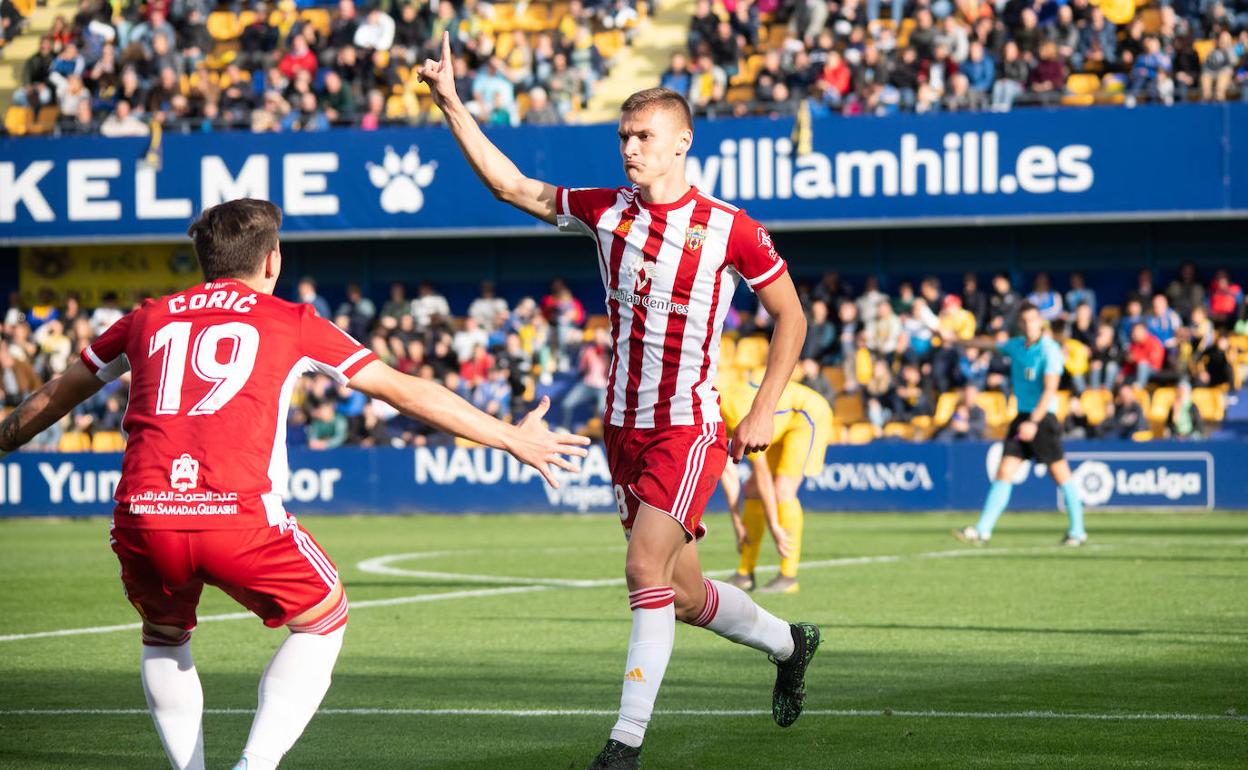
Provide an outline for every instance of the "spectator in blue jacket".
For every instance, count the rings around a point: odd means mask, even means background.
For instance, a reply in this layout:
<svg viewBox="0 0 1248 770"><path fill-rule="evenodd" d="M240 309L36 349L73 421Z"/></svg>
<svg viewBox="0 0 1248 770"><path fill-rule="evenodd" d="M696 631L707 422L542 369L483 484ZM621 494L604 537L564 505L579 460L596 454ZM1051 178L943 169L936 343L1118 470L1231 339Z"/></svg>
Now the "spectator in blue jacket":
<svg viewBox="0 0 1248 770"><path fill-rule="evenodd" d="M971 91L978 93L986 94L991 91L995 75L995 63L991 58L985 55L983 44L977 40L970 43L968 58L961 64L961 71L968 79Z"/></svg>
<svg viewBox="0 0 1248 770"><path fill-rule="evenodd" d="M1081 304L1087 304L1095 317L1098 308L1096 292L1086 286L1083 274L1079 272L1073 272L1070 276L1070 289L1065 296L1065 306L1071 313Z"/></svg>
<svg viewBox="0 0 1248 770"><path fill-rule="evenodd" d="M1168 298L1164 293L1159 292L1152 297L1152 309L1145 322L1148 329L1166 347L1168 356L1178 347L1178 332L1184 324L1177 312L1170 308Z"/></svg>

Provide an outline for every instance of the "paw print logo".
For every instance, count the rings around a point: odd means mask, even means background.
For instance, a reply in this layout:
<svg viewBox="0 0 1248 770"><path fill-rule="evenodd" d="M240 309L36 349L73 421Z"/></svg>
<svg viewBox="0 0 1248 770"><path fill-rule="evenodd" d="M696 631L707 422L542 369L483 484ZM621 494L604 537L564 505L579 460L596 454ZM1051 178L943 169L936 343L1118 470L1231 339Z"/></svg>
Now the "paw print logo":
<svg viewBox="0 0 1248 770"><path fill-rule="evenodd" d="M432 183L437 166L436 160L422 164L418 148L412 145L402 157L391 147L387 146L382 164L366 163L370 182L381 191L380 206L386 213L393 214L403 213L412 214L418 212L424 205L423 189Z"/></svg>

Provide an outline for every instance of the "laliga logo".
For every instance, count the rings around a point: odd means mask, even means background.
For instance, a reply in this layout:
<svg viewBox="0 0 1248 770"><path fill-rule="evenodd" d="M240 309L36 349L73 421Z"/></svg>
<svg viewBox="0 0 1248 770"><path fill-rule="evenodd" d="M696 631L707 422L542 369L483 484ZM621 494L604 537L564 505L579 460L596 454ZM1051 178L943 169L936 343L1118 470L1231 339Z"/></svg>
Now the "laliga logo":
<svg viewBox="0 0 1248 770"><path fill-rule="evenodd" d="M380 206L386 213L393 214L403 213L414 214L423 207L424 199L422 189L432 184L437 165L435 160L422 165L417 147L413 144L401 158L392 147L386 146L383 163L379 165L370 162L366 164L371 183L381 191Z"/></svg>
<svg viewBox="0 0 1248 770"><path fill-rule="evenodd" d="M181 492L196 487L198 482L199 463L187 453L183 453L180 457L174 459L171 469L170 480L171 487Z"/></svg>
<svg viewBox="0 0 1248 770"><path fill-rule="evenodd" d="M1115 482L1113 473L1107 464L1097 461L1085 461L1074 471L1073 477L1083 502L1091 507L1105 504L1111 499L1115 491Z"/></svg>

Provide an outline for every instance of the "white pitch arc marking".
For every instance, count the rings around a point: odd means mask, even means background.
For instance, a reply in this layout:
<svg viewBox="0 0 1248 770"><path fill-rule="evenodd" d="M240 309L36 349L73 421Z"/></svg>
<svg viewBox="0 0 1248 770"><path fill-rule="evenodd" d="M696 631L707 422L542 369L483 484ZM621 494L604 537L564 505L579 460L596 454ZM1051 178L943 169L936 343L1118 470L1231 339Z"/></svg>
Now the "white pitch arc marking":
<svg viewBox="0 0 1248 770"><path fill-rule="evenodd" d="M1248 715L1227 714L1142 712L1132 713L1095 713L1036 710L996 712L888 709L808 709L803 712L805 716L845 718L885 717L997 720L1009 719L1174 722L1248 722ZM330 708L317 711L320 716L454 716L500 717L604 717L617 715L617 710L595 709L442 709ZM0 709L0 716L149 716L147 709ZM725 710L674 709L657 711L655 716L682 716L722 718L768 716L772 712L759 709ZM222 708L203 710L206 715L253 715L253 709Z"/></svg>
<svg viewBox="0 0 1248 770"><path fill-rule="evenodd" d="M373 573L413 577L431 577L503 585L495 588L475 589L381 599L351 601L351 609L359 609L525 593L562 588L589 588L623 585L623 578L591 580L573 580L474 575L465 576L454 573L408 571L382 564L387 571ZM824 568L889 563L920 559L935 559L1016 554L1053 551L1059 546L948 550L909 554L848 557L803 563L802 568L807 570ZM141 622L115 625L85 627L5 635L0 636L0 643L37 639L101 634L142 629ZM369 571L364 565L384 560L431 558L443 556L460 556L481 551L477 549L460 551L435 551L377 557L356 565L363 571ZM200 616L199 623L250 619L255 616L248 611ZM725 577L731 575L734 569L705 572L708 577ZM759 567L760 572L776 571L776 565ZM1084 546L1086 550L1110 546Z"/></svg>

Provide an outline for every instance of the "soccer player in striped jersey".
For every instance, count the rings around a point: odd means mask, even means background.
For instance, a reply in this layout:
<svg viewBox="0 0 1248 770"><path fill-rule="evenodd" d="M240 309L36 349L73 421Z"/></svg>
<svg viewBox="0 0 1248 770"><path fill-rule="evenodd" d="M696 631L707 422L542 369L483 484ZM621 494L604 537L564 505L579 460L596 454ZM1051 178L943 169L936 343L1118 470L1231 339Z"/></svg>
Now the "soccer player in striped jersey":
<svg viewBox="0 0 1248 770"><path fill-rule="evenodd" d="M128 435L110 539L120 563L125 594L142 618L141 679L157 731L174 770L203 770L202 691L189 645L204 584L217 586L272 627L290 630L260 679L258 711L236 770L271 770L298 739L327 692L347 623L348 603L334 564L283 505L287 484L286 419L295 382L305 373L318 372L443 430L507 450L555 484L549 465L575 470L565 456L585 457L586 438L551 433L540 426L548 401L515 426L484 414L441 386L399 373L308 306L272 297L281 267L278 233L281 212L268 201L243 199L208 208L190 228L206 283L160 299L149 299L85 348L79 361L27 399L0 424L0 455L14 451L127 370L132 375L124 427Z"/></svg>
<svg viewBox="0 0 1248 770"><path fill-rule="evenodd" d="M729 455L715 384L722 325L738 282L744 279L776 322L766 373L751 408L736 429L731 454L735 462L770 445L777 400L794 367L805 335L805 318L792 281L766 229L737 208L695 189L686 180L684 164L694 136L688 103L676 92L653 88L633 94L623 105L619 125L620 150L630 186L616 189L571 189L528 178L486 138L456 94L449 40L444 35L441 62L427 61L420 70L470 166L497 198L557 227L593 238L614 339L604 424L607 454L622 522L629 541L625 570L633 619L619 715L606 746L589 767L600 770L640 767L640 749L672 650L676 618L767 653L778 667L772 701L774 721L788 727L800 714L805 691L804 673L819 644L819 629L809 624L787 624L756 605L743 590L702 576L696 544L705 531L700 518Z"/></svg>

